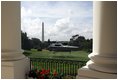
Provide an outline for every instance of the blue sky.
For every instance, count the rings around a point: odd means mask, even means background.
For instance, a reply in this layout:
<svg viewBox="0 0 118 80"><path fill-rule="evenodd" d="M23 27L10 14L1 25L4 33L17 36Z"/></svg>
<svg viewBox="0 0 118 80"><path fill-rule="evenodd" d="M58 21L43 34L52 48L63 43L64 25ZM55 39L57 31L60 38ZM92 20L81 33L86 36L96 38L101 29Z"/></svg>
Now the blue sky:
<svg viewBox="0 0 118 80"><path fill-rule="evenodd" d="M41 24L43 20L45 27L45 40L51 39L49 40L69 41L69 40L72 36L73 35L78 34L82 36L85 36L85 38L92 38L93 14L92 10L93 10L92 6L93 6L91 1L33 1L35 2L29 1L22 1L21 4L21 29L23 32L27 32L29 38L34 38L32 37L39 38L41 41L41 27L42 29Z"/></svg>

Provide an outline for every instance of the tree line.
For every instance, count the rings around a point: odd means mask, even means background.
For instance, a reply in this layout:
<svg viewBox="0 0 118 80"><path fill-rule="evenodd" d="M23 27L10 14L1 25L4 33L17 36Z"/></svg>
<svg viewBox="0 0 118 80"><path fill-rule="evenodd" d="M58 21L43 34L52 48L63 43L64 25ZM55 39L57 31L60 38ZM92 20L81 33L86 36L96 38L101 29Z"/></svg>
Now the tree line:
<svg viewBox="0 0 118 80"><path fill-rule="evenodd" d="M41 51L42 49L46 49L50 44L55 43L56 43L56 41L52 41L49 39L43 43L42 43L40 39L36 38L33 38L29 39L26 32L22 32L21 30L21 41L22 49L26 50L37 49ZM75 34L77 35L73 35L70 39L70 41L57 41L65 45L76 46L80 47L79 48L79 50L83 50L88 52L92 52L92 41L94 40L90 39L85 39L85 37L83 36L78 35L80 34Z"/></svg>

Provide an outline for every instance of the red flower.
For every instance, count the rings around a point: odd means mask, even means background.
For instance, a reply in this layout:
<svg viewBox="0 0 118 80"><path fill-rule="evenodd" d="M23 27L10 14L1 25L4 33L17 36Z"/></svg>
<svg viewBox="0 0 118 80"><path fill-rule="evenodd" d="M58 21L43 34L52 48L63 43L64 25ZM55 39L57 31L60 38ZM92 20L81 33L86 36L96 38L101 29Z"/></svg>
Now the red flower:
<svg viewBox="0 0 118 80"><path fill-rule="evenodd" d="M47 76L50 72L50 70L46 70L45 73Z"/></svg>
<svg viewBox="0 0 118 80"><path fill-rule="evenodd" d="M39 73L42 75L48 75L50 72L50 70L46 70L42 69L43 70Z"/></svg>
<svg viewBox="0 0 118 80"><path fill-rule="evenodd" d="M45 74L45 70L43 68L42 71L41 70L40 74Z"/></svg>
<svg viewBox="0 0 118 80"><path fill-rule="evenodd" d="M42 72L45 72L45 69L42 68Z"/></svg>
<svg viewBox="0 0 118 80"><path fill-rule="evenodd" d="M57 72L55 71L54 70L53 76L57 76Z"/></svg>

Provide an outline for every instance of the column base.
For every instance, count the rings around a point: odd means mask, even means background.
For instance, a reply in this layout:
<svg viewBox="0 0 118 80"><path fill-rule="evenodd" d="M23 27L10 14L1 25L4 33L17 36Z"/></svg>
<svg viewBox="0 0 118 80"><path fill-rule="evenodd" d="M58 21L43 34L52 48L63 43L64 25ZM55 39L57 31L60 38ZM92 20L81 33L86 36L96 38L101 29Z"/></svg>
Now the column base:
<svg viewBox="0 0 118 80"><path fill-rule="evenodd" d="M30 60L26 57L21 59L15 60L10 60L4 61L4 59L1 63L1 78L4 79L25 79L26 78L26 74L30 69Z"/></svg>
<svg viewBox="0 0 118 80"><path fill-rule="evenodd" d="M1 60L4 61L10 61L14 60L12 61L20 59L25 58L25 55L21 54L25 51L21 50L17 51L6 50L2 50L1 53L2 53L1 56Z"/></svg>
<svg viewBox="0 0 118 80"><path fill-rule="evenodd" d="M82 67L82 68L78 70L78 75L75 77L78 79L116 79L117 78L117 74L106 73L104 72L93 70L89 68L86 66Z"/></svg>

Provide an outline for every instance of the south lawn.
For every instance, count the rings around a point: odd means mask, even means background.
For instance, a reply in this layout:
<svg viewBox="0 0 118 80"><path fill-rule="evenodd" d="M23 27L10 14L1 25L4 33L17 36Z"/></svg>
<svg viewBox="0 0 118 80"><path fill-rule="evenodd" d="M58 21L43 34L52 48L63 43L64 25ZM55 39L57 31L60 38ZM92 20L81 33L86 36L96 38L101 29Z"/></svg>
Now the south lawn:
<svg viewBox="0 0 118 80"><path fill-rule="evenodd" d="M90 54L85 51L79 51L65 52L55 52L46 50L38 51L36 49L32 49L29 51L24 51L27 53L23 53L30 58L47 58L60 59L73 60L87 61L90 60L88 58L88 54Z"/></svg>

